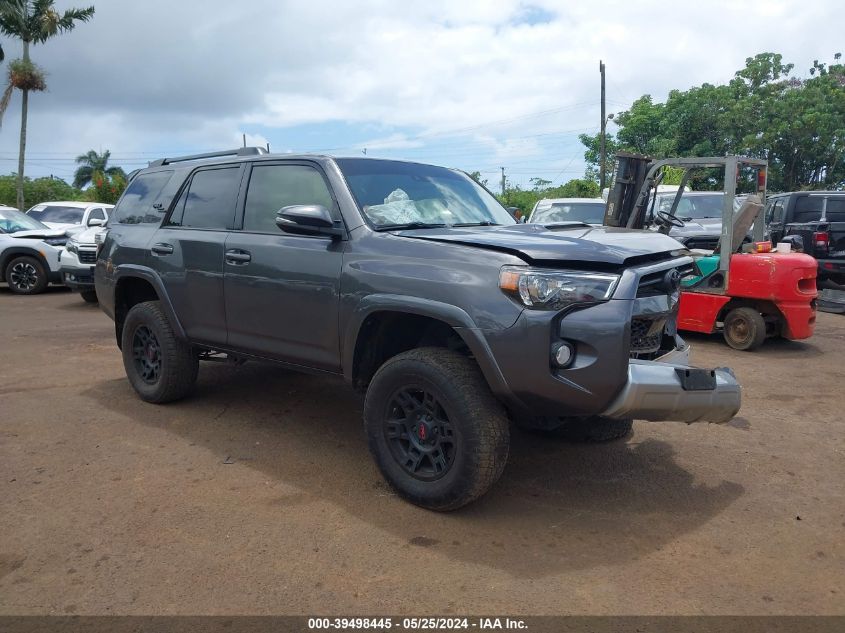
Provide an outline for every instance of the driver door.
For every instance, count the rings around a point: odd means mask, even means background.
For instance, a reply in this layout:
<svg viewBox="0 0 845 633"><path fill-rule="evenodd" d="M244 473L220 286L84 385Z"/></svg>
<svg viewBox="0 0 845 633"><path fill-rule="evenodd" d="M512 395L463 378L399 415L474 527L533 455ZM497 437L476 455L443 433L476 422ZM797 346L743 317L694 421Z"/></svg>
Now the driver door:
<svg viewBox="0 0 845 633"><path fill-rule="evenodd" d="M245 200L236 229L228 235L225 246L224 265L224 291L229 348L304 366L333 371L340 371L340 347L338 321L340 280L344 243L325 236L308 236L285 233L275 225L276 214L284 206L304 204L320 204L330 210L335 219L340 219L337 204L323 173L315 164L300 162L261 162L250 166Z"/></svg>

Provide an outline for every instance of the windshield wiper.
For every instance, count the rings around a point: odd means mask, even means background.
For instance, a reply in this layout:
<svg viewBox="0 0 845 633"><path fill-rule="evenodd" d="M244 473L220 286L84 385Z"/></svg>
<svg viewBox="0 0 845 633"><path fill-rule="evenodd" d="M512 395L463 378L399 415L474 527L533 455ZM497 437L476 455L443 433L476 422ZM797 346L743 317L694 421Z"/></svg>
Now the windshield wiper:
<svg viewBox="0 0 845 633"><path fill-rule="evenodd" d="M446 223L430 223L418 221L413 221L415 222L392 224L386 224L377 226L375 230L379 231L394 230L416 229L439 228L445 227Z"/></svg>
<svg viewBox="0 0 845 633"><path fill-rule="evenodd" d="M459 227L482 226L500 226L500 224L496 222L489 220L483 220L485 221L466 223L456 223L451 226Z"/></svg>

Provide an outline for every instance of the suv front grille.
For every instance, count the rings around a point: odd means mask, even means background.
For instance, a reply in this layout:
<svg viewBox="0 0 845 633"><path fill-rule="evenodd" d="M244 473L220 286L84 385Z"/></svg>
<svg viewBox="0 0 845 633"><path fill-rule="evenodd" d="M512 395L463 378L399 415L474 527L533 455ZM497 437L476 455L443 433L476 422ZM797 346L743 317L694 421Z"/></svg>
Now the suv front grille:
<svg viewBox="0 0 845 633"><path fill-rule="evenodd" d="M660 270L642 275L638 283L635 305L635 312L632 316L630 331L630 344L629 355L633 358L651 359L675 347L674 326L677 313L678 294L670 295L667 285L667 274L675 268L682 279L694 271L694 265L688 260L685 264L678 266L669 266Z"/></svg>
<svg viewBox="0 0 845 633"><path fill-rule="evenodd" d="M646 317L633 317L631 324L631 341L630 352L634 354L646 354L655 352L660 349L667 319L666 316Z"/></svg>
<svg viewBox="0 0 845 633"><path fill-rule="evenodd" d="M96 251L94 251L79 249L78 252L78 258L80 263L95 264L96 262Z"/></svg>
<svg viewBox="0 0 845 633"><path fill-rule="evenodd" d="M641 276L638 286L636 298L638 298L666 295L667 293L663 285L664 280L667 273L671 268L658 271ZM681 279L694 273L694 265L691 263L683 266L677 267Z"/></svg>

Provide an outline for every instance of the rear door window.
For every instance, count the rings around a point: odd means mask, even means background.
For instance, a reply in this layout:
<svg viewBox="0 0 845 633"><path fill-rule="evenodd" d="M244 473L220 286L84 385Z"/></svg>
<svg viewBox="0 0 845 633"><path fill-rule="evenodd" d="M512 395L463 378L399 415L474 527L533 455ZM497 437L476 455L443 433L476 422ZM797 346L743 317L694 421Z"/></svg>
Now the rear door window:
<svg viewBox="0 0 845 633"><path fill-rule="evenodd" d="M187 187L180 196L168 224L187 228L222 229L232 228L241 174L240 166L206 170L196 171Z"/></svg>
<svg viewBox="0 0 845 633"><path fill-rule="evenodd" d="M163 192L173 173L172 171L161 171L138 175L132 180L123 196L113 211L113 222L124 224L160 224L165 211L172 199L172 195L164 195Z"/></svg>

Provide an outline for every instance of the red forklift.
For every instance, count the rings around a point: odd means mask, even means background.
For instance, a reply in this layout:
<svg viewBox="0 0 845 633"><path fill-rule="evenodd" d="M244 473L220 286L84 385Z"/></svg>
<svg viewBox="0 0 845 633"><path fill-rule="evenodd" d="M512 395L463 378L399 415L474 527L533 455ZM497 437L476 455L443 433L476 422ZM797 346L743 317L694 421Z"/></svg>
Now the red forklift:
<svg viewBox="0 0 845 633"><path fill-rule="evenodd" d="M757 348L769 337L781 337L792 340L806 339L812 335L815 326L817 294L816 284L817 264L813 257L796 251L801 244L780 244L773 251L770 242L763 242L762 210L765 203L767 161L736 156L697 158L680 158L657 160L635 154L619 153L616 157L614 180L608 195L604 224L608 226L655 230L667 234L674 227L682 227L685 223L675 215L679 203L694 171L719 169L724 186L721 237L715 251L688 250L694 261L694 272L682 280L678 324L680 330L710 334L721 332L727 344L735 349L751 351ZM657 189L667 172L666 168L684 171L671 208L654 210ZM745 197L741 205L735 204L739 180L744 184L752 183L755 192Z"/></svg>

